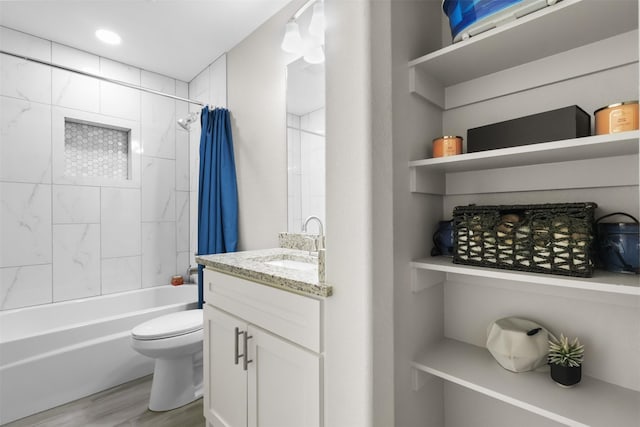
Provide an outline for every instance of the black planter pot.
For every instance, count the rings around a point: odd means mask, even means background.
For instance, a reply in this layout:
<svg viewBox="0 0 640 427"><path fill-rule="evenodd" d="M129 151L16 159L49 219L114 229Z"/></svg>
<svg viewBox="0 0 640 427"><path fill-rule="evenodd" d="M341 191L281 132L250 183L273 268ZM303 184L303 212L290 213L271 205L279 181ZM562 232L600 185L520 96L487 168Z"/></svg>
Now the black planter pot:
<svg viewBox="0 0 640 427"><path fill-rule="evenodd" d="M566 387L572 387L581 381L581 366L575 367L567 367L554 364L550 364L551 371L550 369L551 378L557 383L561 386Z"/></svg>

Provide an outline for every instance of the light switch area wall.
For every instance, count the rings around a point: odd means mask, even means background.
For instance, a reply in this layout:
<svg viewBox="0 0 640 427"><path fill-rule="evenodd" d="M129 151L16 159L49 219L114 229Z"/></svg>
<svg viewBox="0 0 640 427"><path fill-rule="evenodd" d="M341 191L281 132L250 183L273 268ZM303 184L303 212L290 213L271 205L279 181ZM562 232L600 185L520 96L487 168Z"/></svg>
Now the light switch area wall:
<svg viewBox="0 0 640 427"><path fill-rule="evenodd" d="M176 118L187 111L186 103L8 56L2 55L0 59L0 192L0 310L115 293L146 287L169 284L172 275L184 273L189 264L189 150L187 133L176 127ZM130 169L129 179L96 179L70 176L64 172L64 117L132 129L129 153ZM55 43L0 26L0 46L4 50L33 57L186 98L188 94L187 83Z"/></svg>

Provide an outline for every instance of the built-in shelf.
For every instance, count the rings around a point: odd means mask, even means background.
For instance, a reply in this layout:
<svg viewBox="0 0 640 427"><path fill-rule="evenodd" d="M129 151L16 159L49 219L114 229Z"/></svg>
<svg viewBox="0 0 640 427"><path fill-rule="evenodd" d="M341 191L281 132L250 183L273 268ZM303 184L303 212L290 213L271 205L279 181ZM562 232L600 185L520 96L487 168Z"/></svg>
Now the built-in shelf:
<svg viewBox="0 0 640 427"><path fill-rule="evenodd" d="M610 1L590 0L562 0L556 4L460 42L428 54L409 62L409 67L419 69L446 87L452 85L533 61L637 29L638 7L637 1L617 0L614 8ZM577 32L576 28L589 29Z"/></svg>
<svg viewBox="0 0 640 427"><path fill-rule="evenodd" d="M638 158L640 131L626 132L533 144L445 157L410 161L410 192L445 195L495 193L503 192L591 188L638 185Z"/></svg>
<svg viewBox="0 0 640 427"><path fill-rule="evenodd" d="M409 168L424 168L429 170L448 173L453 172L462 172L521 166L555 163L567 161L593 159L638 154L640 131L631 131L614 134L601 135L505 148L451 156L410 161Z"/></svg>
<svg viewBox="0 0 640 427"><path fill-rule="evenodd" d="M419 371L427 373L531 412L566 425L575 426L610 427L636 427L640 418L640 392L635 391L583 375L582 381L575 388L567 389L557 386L550 378L547 370L531 372L513 373L502 368L486 349L451 339L445 339L414 360L413 367Z"/></svg>
<svg viewBox="0 0 640 427"><path fill-rule="evenodd" d="M582 278L550 274L534 273L470 266L452 263L452 258L446 257L431 257L410 262L412 268L432 271L506 280L516 282L525 282L558 287L580 289L610 293L640 296L640 275L614 273L600 270L596 270L592 278Z"/></svg>

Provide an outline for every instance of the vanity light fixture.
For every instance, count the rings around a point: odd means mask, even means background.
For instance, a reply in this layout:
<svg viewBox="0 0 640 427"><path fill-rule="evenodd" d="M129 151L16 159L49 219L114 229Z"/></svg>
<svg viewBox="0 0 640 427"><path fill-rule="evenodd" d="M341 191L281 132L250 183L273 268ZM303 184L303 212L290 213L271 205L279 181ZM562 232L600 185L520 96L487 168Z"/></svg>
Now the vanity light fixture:
<svg viewBox="0 0 640 427"><path fill-rule="evenodd" d="M305 61L312 64L318 64L324 62L325 58L323 49L324 41L325 20L323 0L309 0L295 13L286 25L285 34L281 46L283 51L303 56ZM297 21L304 12L312 6L313 5L313 12L308 29L308 37L302 38Z"/></svg>
<svg viewBox="0 0 640 427"><path fill-rule="evenodd" d="M303 41L300 34L298 25L295 21L291 20L286 25L286 30L284 38L281 47L285 52L290 53L299 53L303 48Z"/></svg>
<svg viewBox="0 0 640 427"><path fill-rule="evenodd" d="M98 29L95 33L96 37L101 41L107 44L114 45L119 45L121 42L121 37L116 33L112 31L105 29Z"/></svg>
<svg viewBox="0 0 640 427"><path fill-rule="evenodd" d="M309 27L308 32L313 36L324 37L325 24L324 5L322 1L318 1L320 2L315 3L313 9L313 13Z"/></svg>
<svg viewBox="0 0 640 427"><path fill-rule="evenodd" d="M307 63L312 64L319 64L325 62L325 57L324 52L322 46L318 45L306 50L304 55L304 59Z"/></svg>

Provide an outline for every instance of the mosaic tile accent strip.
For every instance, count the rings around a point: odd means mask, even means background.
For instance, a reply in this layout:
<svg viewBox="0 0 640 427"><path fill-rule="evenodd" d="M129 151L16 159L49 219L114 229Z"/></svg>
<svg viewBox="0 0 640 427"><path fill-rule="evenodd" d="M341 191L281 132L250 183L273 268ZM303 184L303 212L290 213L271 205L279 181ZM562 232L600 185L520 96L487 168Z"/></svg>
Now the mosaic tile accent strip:
<svg viewBox="0 0 640 427"><path fill-rule="evenodd" d="M88 123L81 123L65 119L65 175L75 177L95 177L124 180L129 179L129 131L96 125Z"/></svg>

